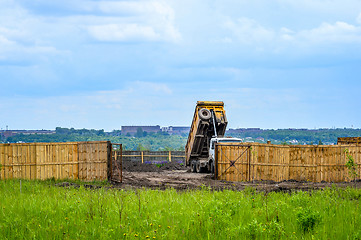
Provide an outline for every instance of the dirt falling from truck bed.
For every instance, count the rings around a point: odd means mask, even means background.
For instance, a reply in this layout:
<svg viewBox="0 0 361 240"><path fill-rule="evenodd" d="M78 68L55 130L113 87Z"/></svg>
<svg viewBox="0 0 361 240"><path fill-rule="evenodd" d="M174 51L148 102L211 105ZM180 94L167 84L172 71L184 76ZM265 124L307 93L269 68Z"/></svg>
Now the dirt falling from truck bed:
<svg viewBox="0 0 361 240"><path fill-rule="evenodd" d="M173 188L177 190L198 189L204 188L212 190L220 190L229 189L238 191L250 187L259 191L268 192L289 192L301 190L306 191L320 189L327 187L332 187L333 183L314 183L310 182L288 181L277 182L269 181L241 182L230 182L215 180L213 179L211 174L202 174L190 172L190 169L176 162L159 164L144 164L137 162L123 162L123 182L116 186L125 189L132 189L143 188L160 189ZM359 181L354 183L334 183L335 186L343 187L352 186L361 188L361 182Z"/></svg>

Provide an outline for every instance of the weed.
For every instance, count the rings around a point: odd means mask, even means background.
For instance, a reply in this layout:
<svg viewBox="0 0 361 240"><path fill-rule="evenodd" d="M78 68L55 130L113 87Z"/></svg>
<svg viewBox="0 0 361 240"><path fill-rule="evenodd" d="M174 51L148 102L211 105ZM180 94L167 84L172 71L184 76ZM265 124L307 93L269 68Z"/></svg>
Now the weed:
<svg viewBox="0 0 361 240"><path fill-rule="evenodd" d="M254 219L247 225L246 225L244 229L246 234L248 235L249 239L251 239L253 240L257 238L257 236L261 234L262 233L263 225L256 220L258 219Z"/></svg>
<svg viewBox="0 0 361 240"><path fill-rule="evenodd" d="M349 239L356 240L361 240L361 231L356 231L358 232L353 233L351 238Z"/></svg>
<svg viewBox="0 0 361 240"><path fill-rule="evenodd" d="M275 220L273 220L266 224L264 229L266 229L267 233L267 234L270 238L271 239L279 239L286 234L285 233L285 232L283 224L274 219Z"/></svg>
<svg viewBox="0 0 361 240"><path fill-rule="evenodd" d="M316 225L320 223L321 219L319 212L313 210L307 207L308 208L303 208L301 207L298 211L296 215L297 215L297 222L300 229L305 233L313 231L316 226Z"/></svg>
<svg viewBox="0 0 361 240"><path fill-rule="evenodd" d="M358 176L357 169L357 165L354 160L353 156L350 154L349 149L346 148L344 151L346 155L347 159L346 166L348 168L349 172L349 174L352 180L355 180Z"/></svg>
<svg viewBox="0 0 361 240"><path fill-rule="evenodd" d="M164 166L166 166L164 165L168 162L166 161L159 161L157 162L152 162L159 168L160 168Z"/></svg>

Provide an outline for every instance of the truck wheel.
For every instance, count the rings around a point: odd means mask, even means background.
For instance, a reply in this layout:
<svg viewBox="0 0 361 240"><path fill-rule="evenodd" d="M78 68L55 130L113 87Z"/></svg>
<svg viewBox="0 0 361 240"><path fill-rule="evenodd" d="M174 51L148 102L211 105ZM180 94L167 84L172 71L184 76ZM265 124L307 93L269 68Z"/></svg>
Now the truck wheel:
<svg viewBox="0 0 361 240"><path fill-rule="evenodd" d="M210 110L206 109L207 108L203 108L199 110L198 113L199 116L201 120L209 120L211 118L211 114Z"/></svg>
<svg viewBox="0 0 361 240"><path fill-rule="evenodd" d="M202 169L200 165L200 163L201 162L197 161L196 166L196 171L197 173L201 173L201 169Z"/></svg>
<svg viewBox="0 0 361 240"><path fill-rule="evenodd" d="M197 164L193 162L191 165L192 172L195 173L197 172L196 165Z"/></svg>
<svg viewBox="0 0 361 240"><path fill-rule="evenodd" d="M207 167L201 167L201 166L200 162L197 162L196 167L197 174L198 173L203 173L207 172Z"/></svg>

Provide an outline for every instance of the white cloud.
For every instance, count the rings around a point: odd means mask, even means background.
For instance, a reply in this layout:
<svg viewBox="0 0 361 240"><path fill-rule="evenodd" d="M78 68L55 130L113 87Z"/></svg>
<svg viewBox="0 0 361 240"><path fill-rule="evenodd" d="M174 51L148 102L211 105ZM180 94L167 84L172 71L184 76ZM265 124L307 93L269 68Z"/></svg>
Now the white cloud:
<svg viewBox="0 0 361 240"><path fill-rule="evenodd" d="M8 47L7 46L15 45L15 42L9 40L5 37L0 35L0 46L4 47L4 46Z"/></svg>
<svg viewBox="0 0 361 240"><path fill-rule="evenodd" d="M314 28L297 31L282 26L279 30L272 28L267 28L263 26L255 20L246 18L241 18L235 21L229 19L223 24L224 28L230 30L233 36L229 37L226 32L224 37L219 39L227 39L227 41L219 41L217 42L230 43L242 43L248 49L260 50L268 52L279 53L296 54L308 49L313 53L324 50L326 48L316 49L321 43L324 46L339 46L348 48L356 44L361 43L361 26L348 23L347 22L337 21L333 24L325 22ZM248 47L252 45L252 49Z"/></svg>
<svg viewBox="0 0 361 240"><path fill-rule="evenodd" d="M46 37L50 35L47 28L50 24L39 18L31 14L14 1L7 1L7 5L0 9L0 20L1 24L0 29L0 55L3 65L9 64L14 66L17 63L23 65L25 61L27 64L38 63L39 60L46 60L50 57L63 55L67 51L59 51ZM51 29L57 28L57 26L52 26Z"/></svg>
<svg viewBox="0 0 361 240"><path fill-rule="evenodd" d="M229 29L235 36L239 42L243 43L252 44L256 42L256 43L267 42L273 40L275 36L275 34L273 30L265 28L255 21L255 20L247 18L240 18L235 21L229 20L224 23L225 28Z"/></svg>
<svg viewBox="0 0 361 240"><path fill-rule="evenodd" d="M139 2L128 1L116 2L105 1L97 3L99 10L105 13L110 14L114 14L145 15L143 14L150 15L148 14L154 15L154 14L162 16L169 20L174 20L174 12L172 8L168 5L159 1L137 1Z"/></svg>
<svg viewBox="0 0 361 240"><path fill-rule="evenodd" d="M124 2L99 2L98 7L100 11L108 15L117 16L116 18L103 17L102 22L106 24L96 25L91 25L87 28L91 36L100 41L151 41L163 41L176 42L181 39L181 35L174 25L175 15L173 9L168 5L160 1L144 1L134 2L126 1Z"/></svg>
<svg viewBox="0 0 361 240"><path fill-rule="evenodd" d="M320 43L333 42L344 43L357 42L361 42L361 27L352 25L344 22L337 22L334 24L326 23L322 23L319 27L309 30L300 31L297 35L297 39L303 39L307 40L311 42Z"/></svg>
<svg viewBox="0 0 361 240"><path fill-rule="evenodd" d="M156 33L152 27L148 26L141 26L137 24L108 24L104 25L90 26L89 29L89 33L96 39L100 41L138 41L142 40L147 41L155 41L160 39L160 36Z"/></svg>

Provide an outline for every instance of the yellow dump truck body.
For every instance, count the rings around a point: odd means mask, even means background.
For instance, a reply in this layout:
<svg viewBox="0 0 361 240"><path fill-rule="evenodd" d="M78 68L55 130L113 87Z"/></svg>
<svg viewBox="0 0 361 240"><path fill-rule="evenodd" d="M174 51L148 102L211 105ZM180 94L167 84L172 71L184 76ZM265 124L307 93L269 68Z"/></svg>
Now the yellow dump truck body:
<svg viewBox="0 0 361 240"><path fill-rule="evenodd" d="M216 126L217 136L224 136L227 124L226 113L225 115L224 104L222 101L198 101L195 110L192 123L187 142L185 149L186 161L186 165L190 165L190 161L194 159L201 158L207 158L209 153L209 145L210 139L214 134L214 125ZM201 109L207 109L214 113L215 124L213 124L212 120L205 120L200 118L199 113Z"/></svg>

